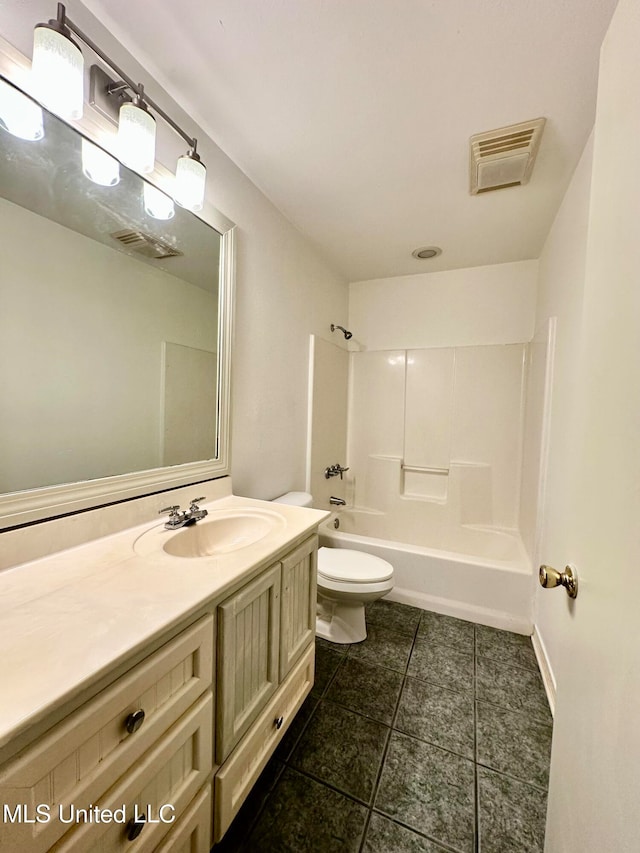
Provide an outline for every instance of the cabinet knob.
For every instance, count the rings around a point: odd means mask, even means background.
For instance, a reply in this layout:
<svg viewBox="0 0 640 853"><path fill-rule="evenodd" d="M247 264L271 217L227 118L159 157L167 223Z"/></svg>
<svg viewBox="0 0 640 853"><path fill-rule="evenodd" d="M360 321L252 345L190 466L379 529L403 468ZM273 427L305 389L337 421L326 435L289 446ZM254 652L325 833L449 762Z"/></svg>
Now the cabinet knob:
<svg viewBox="0 0 640 853"><path fill-rule="evenodd" d="M141 727L145 719L145 713L143 709L139 709L129 714L125 721L125 726L128 733L134 733Z"/></svg>
<svg viewBox="0 0 640 853"><path fill-rule="evenodd" d="M126 830L127 834L126 836L128 841L134 841L141 833L145 826L146 820L144 816L134 819L133 818L127 823Z"/></svg>
<svg viewBox="0 0 640 853"><path fill-rule="evenodd" d="M274 723L277 730L279 730L283 724L284 719L283 716L281 716L276 719L275 719Z"/></svg>

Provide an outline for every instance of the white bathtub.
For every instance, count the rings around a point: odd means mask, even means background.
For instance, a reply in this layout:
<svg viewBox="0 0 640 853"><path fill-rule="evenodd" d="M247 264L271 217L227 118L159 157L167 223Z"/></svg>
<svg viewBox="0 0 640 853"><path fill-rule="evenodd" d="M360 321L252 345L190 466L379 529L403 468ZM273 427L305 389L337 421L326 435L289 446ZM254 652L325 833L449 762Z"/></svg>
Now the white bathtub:
<svg viewBox="0 0 640 853"><path fill-rule="evenodd" d="M531 565L518 535L500 531L473 527L461 527L446 531L431 530L428 534L435 547L394 541L386 527L384 514L348 508L338 512L320 526L320 544L329 547L350 548L380 556L394 566L394 589L386 598L460 618L526 634L531 634L534 585ZM340 525L339 530L334 527L336 517Z"/></svg>

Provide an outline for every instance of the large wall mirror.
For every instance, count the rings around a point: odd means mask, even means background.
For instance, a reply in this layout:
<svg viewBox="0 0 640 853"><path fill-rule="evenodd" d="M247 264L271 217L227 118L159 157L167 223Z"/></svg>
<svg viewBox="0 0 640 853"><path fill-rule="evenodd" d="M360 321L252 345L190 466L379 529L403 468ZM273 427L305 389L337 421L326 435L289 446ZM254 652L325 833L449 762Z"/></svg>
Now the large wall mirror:
<svg viewBox="0 0 640 853"><path fill-rule="evenodd" d="M106 503L228 474L229 361L233 266L233 225L219 216L216 227L175 204L152 184L105 155L75 129L43 110L42 137L26 140L0 126L0 529ZM5 97L21 92L0 78Z"/></svg>

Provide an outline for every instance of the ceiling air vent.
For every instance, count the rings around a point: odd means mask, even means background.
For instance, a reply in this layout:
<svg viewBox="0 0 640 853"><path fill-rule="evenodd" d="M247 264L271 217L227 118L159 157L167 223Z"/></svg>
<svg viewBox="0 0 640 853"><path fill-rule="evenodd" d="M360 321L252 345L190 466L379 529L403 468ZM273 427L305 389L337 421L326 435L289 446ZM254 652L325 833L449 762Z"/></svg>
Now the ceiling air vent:
<svg viewBox="0 0 640 853"><path fill-rule="evenodd" d="M536 157L545 123L544 117L527 122L521 123L474 135L470 139L470 194L478 194L498 189L526 184L530 177Z"/></svg>
<svg viewBox="0 0 640 853"><path fill-rule="evenodd" d="M126 229L114 232L109 235L131 250L146 257L156 259L162 259L171 257L182 256L183 253L165 243L157 238L147 235L140 231Z"/></svg>

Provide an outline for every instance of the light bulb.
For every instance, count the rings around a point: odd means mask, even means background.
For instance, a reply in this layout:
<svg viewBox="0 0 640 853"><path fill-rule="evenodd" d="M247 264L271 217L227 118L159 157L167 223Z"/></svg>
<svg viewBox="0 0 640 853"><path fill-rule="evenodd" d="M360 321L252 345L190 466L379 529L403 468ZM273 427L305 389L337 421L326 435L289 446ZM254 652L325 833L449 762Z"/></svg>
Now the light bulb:
<svg viewBox="0 0 640 853"><path fill-rule="evenodd" d="M93 182L99 185L108 187L117 185L120 180L120 169L118 161L102 149L83 137L82 142L82 169L84 174Z"/></svg>
<svg viewBox="0 0 640 853"><path fill-rule="evenodd" d="M143 106L139 106L130 101L122 105L119 112L118 141L118 147L120 158L124 164L141 173L147 174L153 171L155 166L155 147L156 125L155 119Z"/></svg>
<svg viewBox="0 0 640 853"><path fill-rule="evenodd" d="M174 217L175 211L173 200L163 192L145 181L143 191L144 203L144 207L147 214L156 219L163 220L168 220Z"/></svg>
<svg viewBox="0 0 640 853"><path fill-rule="evenodd" d="M53 112L66 119L80 119L83 111L83 71L84 63L81 50L66 34L45 24L40 24L35 27L32 67L34 93L43 104Z"/></svg>
<svg viewBox="0 0 640 853"><path fill-rule="evenodd" d="M0 126L16 137L31 141L35 141L43 138L44 134L42 108L17 89L0 79Z"/></svg>
<svg viewBox="0 0 640 853"><path fill-rule="evenodd" d="M174 195L175 201L183 207L196 211L201 210L203 206L205 192L206 174L206 169L196 154L188 154L182 156L178 159L175 180L175 186Z"/></svg>

